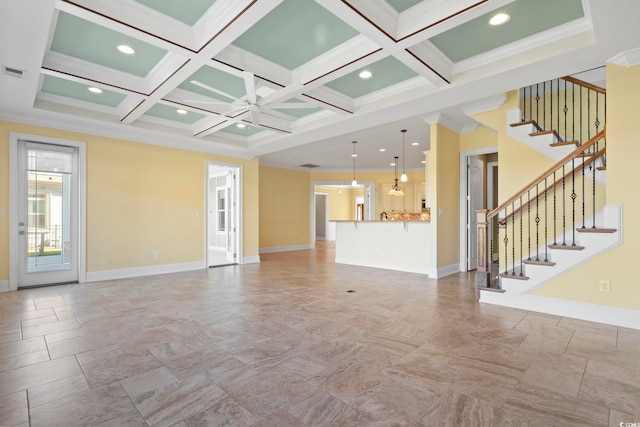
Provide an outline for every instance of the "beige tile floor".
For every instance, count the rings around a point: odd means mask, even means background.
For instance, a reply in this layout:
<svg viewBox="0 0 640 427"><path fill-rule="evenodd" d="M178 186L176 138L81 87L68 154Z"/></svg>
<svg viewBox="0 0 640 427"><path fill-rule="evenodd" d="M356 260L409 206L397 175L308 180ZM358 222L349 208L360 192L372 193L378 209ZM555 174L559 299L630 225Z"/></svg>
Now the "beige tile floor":
<svg viewBox="0 0 640 427"><path fill-rule="evenodd" d="M622 423L640 423L640 331L476 303L472 274L459 274L435 281L420 275L333 264L334 247L320 242L317 250L261 255L262 263L177 274L25 290L0 294L0 425L5 426L317 426L618 426Z"/></svg>

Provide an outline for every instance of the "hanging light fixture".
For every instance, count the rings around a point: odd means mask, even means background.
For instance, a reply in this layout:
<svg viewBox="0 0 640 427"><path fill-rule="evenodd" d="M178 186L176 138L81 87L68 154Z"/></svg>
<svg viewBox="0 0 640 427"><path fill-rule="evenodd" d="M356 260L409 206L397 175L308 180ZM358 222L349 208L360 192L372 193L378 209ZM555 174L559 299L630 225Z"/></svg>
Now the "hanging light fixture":
<svg viewBox="0 0 640 427"><path fill-rule="evenodd" d="M395 172L394 177L394 183L391 189L388 193L389 195L400 196L404 196L404 193L398 183L398 156L395 156L394 159Z"/></svg>
<svg viewBox="0 0 640 427"><path fill-rule="evenodd" d="M400 179L401 182L407 182L408 180L407 174L405 172L405 137L406 129L402 129L404 130L401 130L402 136L402 145L403 165L403 171L401 176Z"/></svg>
<svg viewBox="0 0 640 427"><path fill-rule="evenodd" d="M353 155L352 153L353 161L353 179L351 185L355 188L358 184L356 180L355 173L355 167L357 154L356 153L356 147L357 141L352 141L353 147Z"/></svg>

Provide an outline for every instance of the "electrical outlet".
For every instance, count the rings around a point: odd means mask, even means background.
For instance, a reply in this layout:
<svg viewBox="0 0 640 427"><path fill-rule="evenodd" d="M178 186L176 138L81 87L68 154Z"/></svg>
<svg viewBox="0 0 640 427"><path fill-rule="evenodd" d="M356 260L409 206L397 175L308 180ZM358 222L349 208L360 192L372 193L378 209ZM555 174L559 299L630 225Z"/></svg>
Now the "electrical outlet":
<svg viewBox="0 0 640 427"><path fill-rule="evenodd" d="M154 260L155 259L159 259L160 257L160 253L159 251L155 251L153 255Z"/></svg>
<svg viewBox="0 0 640 427"><path fill-rule="evenodd" d="M599 283L599 291L605 293L610 293L611 291L611 282L608 280L600 280Z"/></svg>

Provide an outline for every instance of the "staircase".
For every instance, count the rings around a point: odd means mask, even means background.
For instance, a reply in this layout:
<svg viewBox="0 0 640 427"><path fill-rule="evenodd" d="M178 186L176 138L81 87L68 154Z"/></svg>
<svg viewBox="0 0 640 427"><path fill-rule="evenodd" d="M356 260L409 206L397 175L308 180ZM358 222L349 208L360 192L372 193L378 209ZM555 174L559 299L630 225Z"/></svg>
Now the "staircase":
<svg viewBox="0 0 640 427"><path fill-rule="evenodd" d="M481 302L533 309L530 292L538 287L621 243L621 206L604 206L606 186L606 90L569 76L520 89L520 109L508 111L508 135L557 162L491 212L478 210L478 267L476 280Z"/></svg>

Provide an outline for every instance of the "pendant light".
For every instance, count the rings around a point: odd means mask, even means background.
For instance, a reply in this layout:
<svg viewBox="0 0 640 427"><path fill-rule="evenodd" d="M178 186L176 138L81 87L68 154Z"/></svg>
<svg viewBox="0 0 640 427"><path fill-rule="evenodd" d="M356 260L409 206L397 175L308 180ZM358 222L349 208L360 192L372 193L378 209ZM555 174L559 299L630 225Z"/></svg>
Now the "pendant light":
<svg viewBox="0 0 640 427"><path fill-rule="evenodd" d="M402 136L402 147L403 163L402 174L400 178L401 183L402 182L407 182L408 180L407 174L405 172L405 137L406 129L402 129L404 130L401 130Z"/></svg>
<svg viewBox="0 0 640 427"><path fill-rule="evenodd" d="M400 196L404 196L404 193L398 183L398 156L395 156L394 159L395 172L394 177L394 184L393 184L391 189L388 193L389 195Z"/></svg>
<svg viewBox="0 0 640 427"><path fill-rule="evenodd" d="M353 177L352 184L351 182L352 187L356 187L358 184L356 180L355 173L355 167L357 154L356 153L356 147L357 141L352 141L353 147L353 155L352 153L353 161Z"/></svg>

